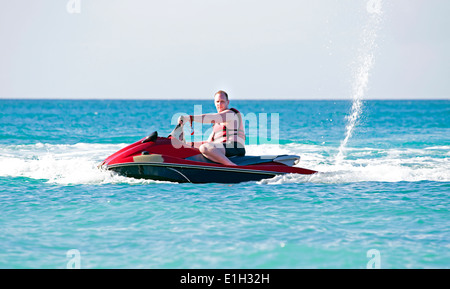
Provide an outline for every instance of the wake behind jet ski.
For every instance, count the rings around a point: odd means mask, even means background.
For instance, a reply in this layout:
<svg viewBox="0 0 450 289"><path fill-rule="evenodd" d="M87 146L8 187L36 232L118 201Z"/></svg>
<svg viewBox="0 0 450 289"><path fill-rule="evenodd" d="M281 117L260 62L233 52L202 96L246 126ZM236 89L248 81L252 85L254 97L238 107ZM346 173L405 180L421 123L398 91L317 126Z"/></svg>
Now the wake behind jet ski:
<svg viewBox="0 0 450 289"><path fill-rule="evenodd" d="M310 175L318 172L293 166L299 162L300 157L295 155L257 156L234 156L229 159L238 166L229 166L213 162L203 156L197 148L183 147L176 148L172 143L173 136L165 137L159 137L157 131L152 134L122 149L105 159L100 166L104 169L110 170L127 177L184 183L236 183L261 180L284 174L297 174Z"/></svg>

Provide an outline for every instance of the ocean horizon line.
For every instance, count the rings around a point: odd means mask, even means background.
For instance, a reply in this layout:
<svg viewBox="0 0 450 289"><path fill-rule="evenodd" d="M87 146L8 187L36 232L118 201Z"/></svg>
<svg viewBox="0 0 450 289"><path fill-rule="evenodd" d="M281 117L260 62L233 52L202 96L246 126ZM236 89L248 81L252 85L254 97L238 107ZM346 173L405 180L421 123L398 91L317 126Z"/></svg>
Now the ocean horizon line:
<svg viewBox="0 0 450 289"><path fill-rule="evenodd" d="M212 98L147 98L0 98L0 101L6 100L11 101L16 100L20 101L25 100L53 100L88 101L154 101L200 101L211 100ZM315 98L303 98L299 99L291 98L266 98L262 99L248 98L232 98L229 100L236 101L302 101L353 101L352 97L347 99L341 98L325 98L321 99ZM366 98L362 101L449 101L450 98Z"/></svg>

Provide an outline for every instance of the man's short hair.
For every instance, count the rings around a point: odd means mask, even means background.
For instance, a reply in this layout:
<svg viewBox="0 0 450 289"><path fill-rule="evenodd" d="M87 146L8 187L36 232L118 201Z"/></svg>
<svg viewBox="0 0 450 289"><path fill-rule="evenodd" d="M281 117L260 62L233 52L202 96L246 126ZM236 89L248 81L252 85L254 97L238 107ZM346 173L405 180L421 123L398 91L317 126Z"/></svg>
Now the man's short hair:
<svg viewBox="0 0 450 289"><path fill-rule="evenodd" d="M214 94L214 96L218 94L222 94L225 95L225 96L228 102L228 95L225 91L221 90L220 90Z"/></svg>

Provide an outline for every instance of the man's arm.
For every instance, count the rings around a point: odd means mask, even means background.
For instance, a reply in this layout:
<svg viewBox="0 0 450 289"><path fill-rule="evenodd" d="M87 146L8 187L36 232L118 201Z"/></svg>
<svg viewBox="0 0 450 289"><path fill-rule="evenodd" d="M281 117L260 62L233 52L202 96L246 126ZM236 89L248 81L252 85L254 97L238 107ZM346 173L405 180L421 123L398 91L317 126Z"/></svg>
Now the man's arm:
<svg viewBox="0 0 450 289"><path fill-rule="evenodd" d="M230 113L230 110L226 110L220 113L214 113L198 115L182 116L180 116L179 121L180 124L180 119L183 123L190 122L198 122L208 124L213 122L217 123L221 123L226 122L227 118L227 114Z"/></svg>

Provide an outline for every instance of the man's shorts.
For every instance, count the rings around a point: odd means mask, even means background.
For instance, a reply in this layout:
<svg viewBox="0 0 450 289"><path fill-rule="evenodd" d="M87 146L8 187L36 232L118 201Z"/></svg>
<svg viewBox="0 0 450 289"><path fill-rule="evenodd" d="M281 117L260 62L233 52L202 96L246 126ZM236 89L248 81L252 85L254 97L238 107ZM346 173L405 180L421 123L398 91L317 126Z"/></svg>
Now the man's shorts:
<svg viewBox="0 0 450 289"><path fill-rule="evenodd" d="M225 153L226 157L237 156L245 156L246 150L245 152L245 147L241 144L237 142L228 142L223 144L225 149Z"/></svg>

